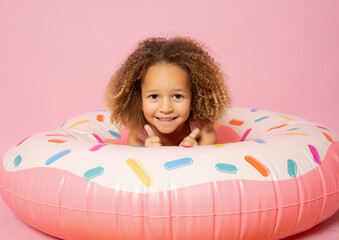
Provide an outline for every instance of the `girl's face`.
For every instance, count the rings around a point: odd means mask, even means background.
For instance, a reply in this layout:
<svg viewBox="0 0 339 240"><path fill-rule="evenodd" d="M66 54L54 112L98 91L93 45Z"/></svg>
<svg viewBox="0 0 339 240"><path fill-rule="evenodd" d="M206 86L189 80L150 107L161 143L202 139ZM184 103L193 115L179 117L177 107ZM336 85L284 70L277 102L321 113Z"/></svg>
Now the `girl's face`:
<svg viewBox="0 0 339 240"><path fill-rule="evenodd" d="M175 133L175 131L183 131L185 127L185 123L190 114L191 98L191 84L187 72L181 68L174 64L172 64L161 62L149 68L141 82L142 100L142 107L144 115L149 124L153 125L153 129L163 134L168 134Z"/></svg>

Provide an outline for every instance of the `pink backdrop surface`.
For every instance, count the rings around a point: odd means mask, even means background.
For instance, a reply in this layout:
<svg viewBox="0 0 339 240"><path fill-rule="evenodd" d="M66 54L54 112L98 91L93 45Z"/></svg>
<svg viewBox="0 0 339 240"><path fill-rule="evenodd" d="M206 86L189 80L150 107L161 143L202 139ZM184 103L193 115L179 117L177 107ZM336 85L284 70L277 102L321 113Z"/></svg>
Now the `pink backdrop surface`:
<svg viewBox="0 0 339 240"><path fill-rule="evenodd" d="M183 1L179 0L165 1L154 0L134 1L89 0L57 1L31 0L26 1L12 0L0 0L0 155L22 139L37 132L54 129L68 119L81 113L104 108L102 97L105 86L114 72L141 39L153 36L169 37L178 35L192 37L205 43L211 50L211 54L221 65L229 78L228 82L234 99L234 106L252 107L281 112L302 117L323 124L339 134L339 44L339 0L288 0L284 1L272 0L219 0L203 1L191 0ZM13 216L0 200L0 238L16 239L18 231L9 232L8 226L15 226L22 231L37 234L35 230L22 223ZM338 237L339 220L338 212L333 218L315 228L309 235L314 237L322 233ZM308 237L306 232L300 239Z"/></svg>

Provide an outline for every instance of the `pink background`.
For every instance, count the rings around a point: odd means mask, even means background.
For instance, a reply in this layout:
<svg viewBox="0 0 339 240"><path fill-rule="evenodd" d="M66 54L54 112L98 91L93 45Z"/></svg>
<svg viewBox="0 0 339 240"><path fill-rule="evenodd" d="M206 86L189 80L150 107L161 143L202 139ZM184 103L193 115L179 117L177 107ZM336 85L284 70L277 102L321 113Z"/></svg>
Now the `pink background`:
<svg viewBox="0 0 339 240"><path fill-rule="evenodd" d="M179 35L189 36L205 43L211 49L211 53L229 76L229 84L234 100L233 106L252 107L281 112L306 118L323 124L339 134L339 44L339 1L335 0L255 0L212 0L208 1L188 0L179 0L165 1L160 0L140 1L85 0L59 1L31 0L24 1L14 0L0 0L0 135L0 155L23 138L38 132L54 129L68 119L76 115L94 110L103 109L102 95L109 78L141 39L152 36L162 36L169 37ZM14 217L7 213L8 218L0 220L0 224L9 221ZM3 211L8 211L0 200L0 218ZM0 225L0 238L5 228ZM28 226L21 224L20 229Z"/></svg>

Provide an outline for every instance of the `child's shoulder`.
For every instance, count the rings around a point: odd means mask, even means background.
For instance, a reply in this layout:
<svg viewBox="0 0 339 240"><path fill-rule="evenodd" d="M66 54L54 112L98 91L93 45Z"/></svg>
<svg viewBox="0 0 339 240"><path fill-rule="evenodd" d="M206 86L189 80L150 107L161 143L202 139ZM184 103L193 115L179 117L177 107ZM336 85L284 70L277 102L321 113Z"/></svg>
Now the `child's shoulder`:
<svg viewBox="0 0 339 240"><path fill-rule="evenodd" d="M199 145L211 145L216 143L217 139L217 134L215 128L212 126L207 126L209 127L204 127L200 128L199 137Z"/></svg>
<svg viewBox="0 0 339 240"><path fill-rule="evenodd" d="M137 133L133 131L130 131L130 132L127 139L128 145L138 146L142 146L144 145L145 139L143 139L143 134Z"/></svg>

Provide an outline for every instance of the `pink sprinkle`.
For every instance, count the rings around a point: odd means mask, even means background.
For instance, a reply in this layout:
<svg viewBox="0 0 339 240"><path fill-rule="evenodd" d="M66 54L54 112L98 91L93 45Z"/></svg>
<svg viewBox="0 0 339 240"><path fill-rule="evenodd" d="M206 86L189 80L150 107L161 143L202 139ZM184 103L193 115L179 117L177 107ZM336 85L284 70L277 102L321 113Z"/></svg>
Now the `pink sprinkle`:
<svg viewBox="0 0 339 240"><path fill-rule="evenodd" d="M316 127L326 130L331 131L329 129L321 126L316 126Z"/></svg>
<svg viewBox="0 0 339 240"><path fill-rule="evenodd" d="M89 151L93 152L98 150L105 146L107 146L107 144L103 143L99 143L101 144L98 144L90 148Z"/></svg>
<svg viewBox="0 0 339 240"><path fill-rule="evenodd" d="M29 138L32 136L28 136L30 137L27 137L21 141L16 145L16 147L20 145Z"/></svg>
<svg viewBox="0 0 339 240"><path fill-rule="evenodd" d="M247 130L246 130L242 137L241 136L240 142L245 141L246 138L251 131L253 129L249 129Z"/></svg>
<svg viewBox="0 0 339 240"><path fill-rule="evenodd" d="M313 156L314 162L318 164L321 164L321 160L317 149L313 146L312 145L308 145L309 148Z"/></svg>
<svg viewBox="0 0 339 240"><path fill-rule="evenodd" d="M99 143L104 143L104 142L97 134L93 133L92 135L94 136Z"/></svg>
<svg viewBox="0 0 339 240"><path fill-rule="evenodd" d="M192 148L194 146L183 146L181 147L188 148Z"/></svg>

